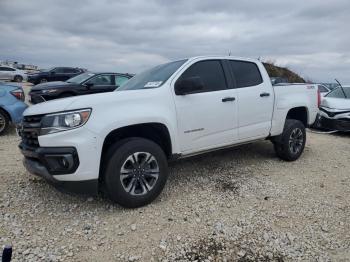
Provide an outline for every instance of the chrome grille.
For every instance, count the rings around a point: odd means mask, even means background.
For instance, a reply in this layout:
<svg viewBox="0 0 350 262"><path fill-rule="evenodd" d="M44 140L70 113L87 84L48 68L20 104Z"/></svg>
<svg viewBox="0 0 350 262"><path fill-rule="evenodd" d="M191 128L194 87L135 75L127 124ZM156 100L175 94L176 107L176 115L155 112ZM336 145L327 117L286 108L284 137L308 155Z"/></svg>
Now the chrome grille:
<svg viewBox="0 0 350 262"><path fill-rule="evenodd" d="M22 139L22 144L29 147L39 147L39 144L38 137L40 133L41 121L43 115L36 115L32 116L24 116L23 120L20 127L19 128L19 132L18 132Z"/></svg>

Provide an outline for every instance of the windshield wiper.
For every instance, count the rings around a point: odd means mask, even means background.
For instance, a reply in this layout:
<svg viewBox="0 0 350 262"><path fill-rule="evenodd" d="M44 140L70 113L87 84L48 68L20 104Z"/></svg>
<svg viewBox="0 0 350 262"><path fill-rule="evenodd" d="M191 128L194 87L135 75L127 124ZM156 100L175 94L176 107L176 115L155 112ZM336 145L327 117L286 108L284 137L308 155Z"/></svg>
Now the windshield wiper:
<svg viewBox="0 0 350 262"><path fill-rule="evenodd" d="M343 93L345 98L348 98L343 87L340 82L336 79L335 80L339 85Z"/></svg>

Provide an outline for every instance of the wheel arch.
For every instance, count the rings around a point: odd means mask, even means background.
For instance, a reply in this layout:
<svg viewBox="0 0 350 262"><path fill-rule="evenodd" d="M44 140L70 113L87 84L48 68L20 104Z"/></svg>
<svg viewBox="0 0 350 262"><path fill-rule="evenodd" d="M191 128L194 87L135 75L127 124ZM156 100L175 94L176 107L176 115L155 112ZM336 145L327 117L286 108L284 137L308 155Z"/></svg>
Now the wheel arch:
<svg viewBox="0 0 350 262"><path fill-rule="evenodd" d="M286 116L286 120L288 119L292 119L301 121L304 125L306 127L308 126L309 120L309 115L308 108L304 106L298 106L300 107L296 107L289 109Z"/></svg>
<svg viewBox="0 0 350 262"><path fill-rule="evenodd" d="M0 107L0 111L4 112L8 118L10 122L12 122L12 118L10 114L6 109L1 106Z"/></svg>
<svg viewBox="0 0 350 262"><path fill-rule="evenodd" d="M100 179L105 165L107 153L111 146L117 142L127 138L138 137L148 139L154 142L160 146L169 160L172 156L172 144L169 130L164 124L155 122L151 122L149 123L135 124L126 126L110 131L105 138L103 144L101 153L99 178L100 176Z"/></svg>

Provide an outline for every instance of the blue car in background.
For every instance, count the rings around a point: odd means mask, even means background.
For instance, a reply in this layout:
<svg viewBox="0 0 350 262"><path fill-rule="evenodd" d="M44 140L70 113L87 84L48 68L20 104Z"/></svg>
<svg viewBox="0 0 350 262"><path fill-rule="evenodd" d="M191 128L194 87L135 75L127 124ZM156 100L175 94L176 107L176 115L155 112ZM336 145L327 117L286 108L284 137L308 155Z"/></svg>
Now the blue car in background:
<svg viewBox="0 0 350 262"><path fill-rule="evenodd" d="M0 82L0 136L6 133L11 123L16 124L20 122L22 118L22 114L27 107L28 106L24 103L25 97L22 87L7 83Z"/></svg>

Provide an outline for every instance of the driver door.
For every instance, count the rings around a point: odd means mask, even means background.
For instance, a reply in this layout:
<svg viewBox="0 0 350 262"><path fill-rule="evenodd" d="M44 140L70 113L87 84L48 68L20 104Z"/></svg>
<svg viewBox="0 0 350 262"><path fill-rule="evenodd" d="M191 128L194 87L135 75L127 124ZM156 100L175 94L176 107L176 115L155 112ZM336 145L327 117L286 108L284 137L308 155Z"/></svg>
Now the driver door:
<svg viewBox="0 0 350 262"><path fill-rule="evenodd" d="M114 75L108 74L101 74L95 76L86 82L85 84L88 88L87 87L87 92L88 94L97 93L108 92L112 91L116 89L114 77Z"/></svg>
<svg viewBox="0 0 350 262"><path fill-rule="evenodd" d="M232 144L237 140L238 132L237 100L237 91L233 87L224 72L224 65L221 60L204 60L193 64L183 72L177 81L185 79L196 78L200 78L204 87L201 91L185 95L178 95L174 92L178 126L178 133L182 154L189 154L193 152L203 151Z"/></svg>

